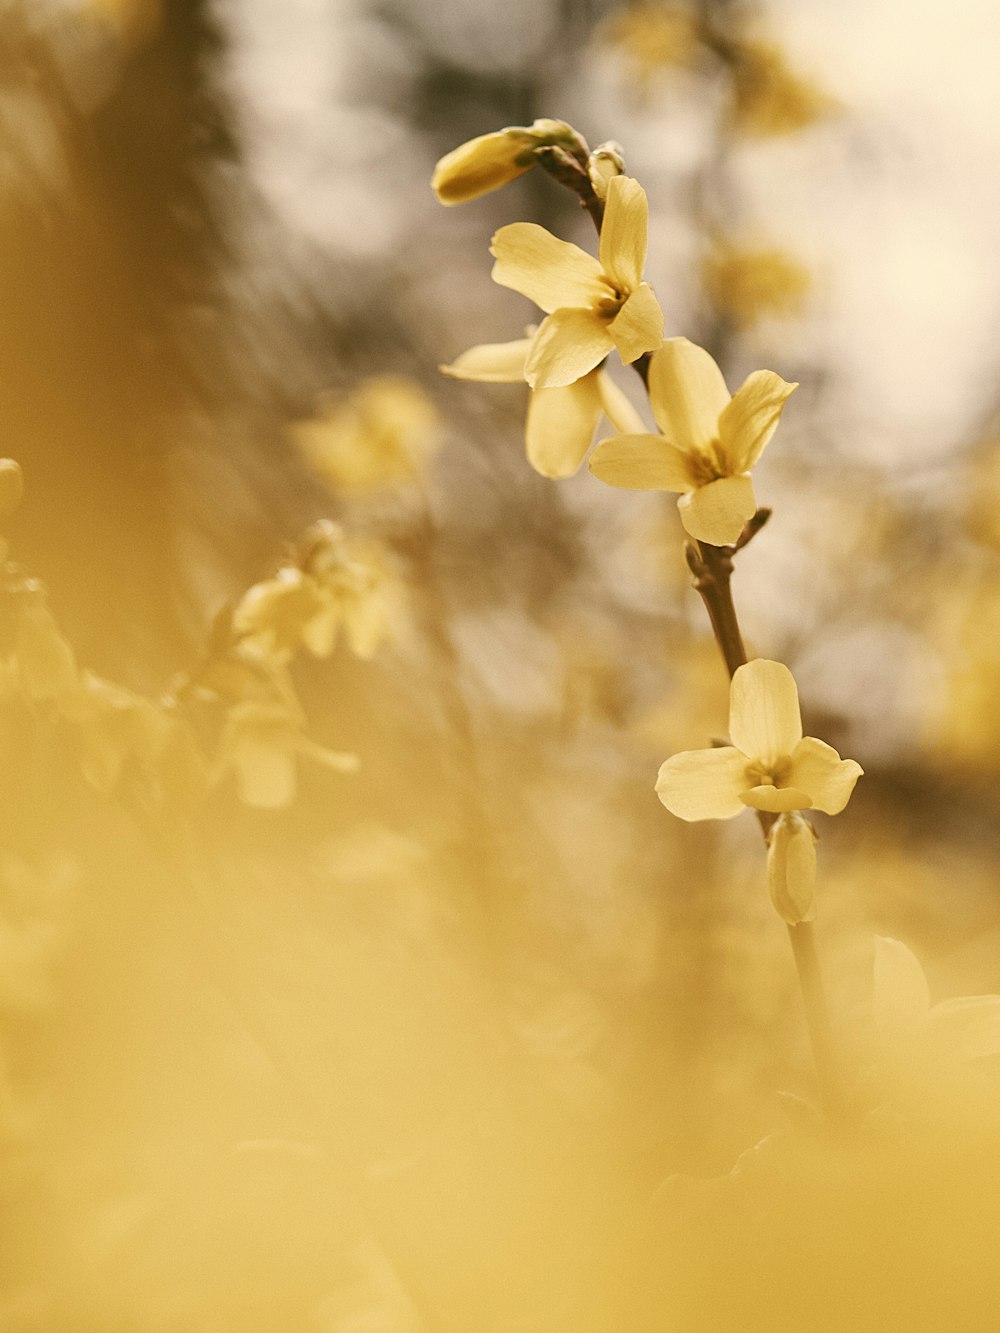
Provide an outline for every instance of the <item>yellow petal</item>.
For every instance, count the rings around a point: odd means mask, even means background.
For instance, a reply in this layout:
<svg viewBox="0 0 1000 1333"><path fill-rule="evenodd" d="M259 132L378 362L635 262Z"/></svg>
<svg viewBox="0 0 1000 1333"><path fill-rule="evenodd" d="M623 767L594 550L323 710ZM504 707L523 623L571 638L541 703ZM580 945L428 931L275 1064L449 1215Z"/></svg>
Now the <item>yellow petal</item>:
<svg viewBox="0 0 1000 1333"><path fill-rule="evenodd" d="M564 478L577 471L592 441L601 413L601 399L596 371L566 386L538 389L531 394L526 425L526 444L528 460L537 472L551 478Z"/></svg>
<svg viewBox="0 0 1000 1333"><path fill-rule="evenodd" d="M634 289L610 324L610 333L623 362L628 365L645 353L655 351L662 343L664 318L656 297L650 285L643 283Z"/></svg>
<svg viewBox="0 0 1000 1333"><path fill-rule="evenodd" d="M639 413L624 393L606 372L600 370L597 379L602 407L605 415L620 434L645 434L645 425Z"/></svg>
<svg viewBox="0 0 1000 1333"><path fill-rule="evenodd" d="M646 255L648 219L648 204L645 192L635 179L620 175L612 178L608 184L605 214L600 233L599 254L601 267L622 292L633 292L641 284Z"/></svg>
<svg viewBox="0 0 1000 1333"><path fill-rule="evenodd" d="M1000 995L980 995L957 997L934 1005L929 1012L929 1035L944 1055L961 1062L1000 1054Z"/></svg>
<svg viewBox="0 0 1000 1333"><path fill-rule="evenodd" d="M698 488L678 502L682 522L686 531L698 540L717 546L732 544L738 540L748 519L753 516L757 508L752 482L748 475L721 478Z"/></svg>
<svg viewBox="0 0 1000 1333"><path fill-rule="evenodd" d="M733 747L684 752L672 756L660 767L656 788L660 800L671 813L687 821L731 818L742 812L744 806L739 795L746 785L747 764L745 756Z"/></svg>
<svg viewBox="0 0 1000 1333"><path fill-rule="evenodd" d="M718 437L719 417L729 402L729 396L721 371L708 352L684 338L673 338L664 341L651 358L649 377L650 397L655 418L662 432L676 444L688 451L703 450Z"/></svg>
<svg viewBox="0 0 1000 1333"><path fill-rule="evenodd" d="M790 756L802 738L801 723L797 689L791 673L784 664L758 658L738 668L731 682L730 709L730 736L735 746L751 759L768 766L783 757Z"/></svg>
<svg viewBox="0 0 1000 1333"><path fill-rule="evenodd" d="M776 430L784 404L798 386L769 371L756 371L747 378L719 418L719 434L725 455L735 473L748 471L757 461Z"/></svg>
<svg viewBox="0 0 1000 1333"><path fill-rule="evenodd" d="M548 313L564 307L591 307L609 295L608 285L603 281L601 267L597 260L574 244L560 240L540 226L530 223L515 223L502 228L494 235L490 249L496 260L492 272L493 280L526 296Z"/></svg>
<svg viewBox="0 0 1000 1333"><path fill-rule="evenodd" d="M900 941L887 937L875 937L873 1009L876 1023L884 1029L920 1028L926 1021L929 1010L929 988L921 965L910 949Z"/></svg>
<svg viewBox="0 0 1000 1333"><path fill-rule="evenodd" d="M531 337L505 343L477 345L460 354L452 364L438 367L441 372L455 379L482 382L523 382L525 361L532 342Z"/></svg>
<svg viewBox="0 0 1000 1333"><path fill-rule="evenodd" d="M853 760L842 760L837 751L822 741L812 737L805 737L797 744L792 753L792 767L788 782L809 793L814 807L828 814L836 814L844 809L858 779L863 773L861 766Z"/></svg>
<svg viewBox="0 0 1000 1333"><path fill-rule="evenodd" d="M815 891L816 869L815 835L810 825L799 814L782 814L770 832L768 855L768 884L771 900L779 915L790 925L813 919L815 915Z"/></svg>
<svg viewBox="0 0 1000 1333"><path fill-rule="evenodd" d="M525 367L525 377L534 389L568 385L593 370L613 347L606 323L592 310L564 308L558 310L543 321L534 339Z"/></svg>
<svg viewBox="0 0 1000 1333"><path fill-rule="evenodd" d="M646 434L614 436L600 443L592 454L589 465L592 473L608 484L628 489L657 490L680 492L690 491L693 487L688 456L660 435Z"/></svg>
<svg viewBox="0 0 1000 1333"><path fill-rule="evenodd" d="M468 201L499 188L528 171L535 163L534 156L519 162L533 142L526 131L512 128L479 136L459 146L440 159L434 171L431 184L440 202L449 206Z"/></svg>
<svg viewBox="0 0 1000 1333"><path fill-rule="evenodd" d="M793 787L784 787L780 788L770 785L759 785L741 792L741 800L745 806L771 813L789 812L811 808L811 800L805 792Z"/></svg>

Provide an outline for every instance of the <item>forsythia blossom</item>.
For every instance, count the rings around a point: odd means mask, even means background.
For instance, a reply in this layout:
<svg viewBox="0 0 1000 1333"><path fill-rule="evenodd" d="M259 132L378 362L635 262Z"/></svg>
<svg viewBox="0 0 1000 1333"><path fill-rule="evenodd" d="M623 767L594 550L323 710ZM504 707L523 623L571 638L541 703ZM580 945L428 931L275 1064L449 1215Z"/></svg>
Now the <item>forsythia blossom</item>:
<svg viewBox="0 0 1000 1333"><path fill-rule="evenodd" d="M509 127L474 138L448 153L437 163L432 180L432 186L440 202L446 205L454 205L471 200L498 189L530 170L537 162L537 149L552 146L565 148L576 155L585 150L585 145L571 126L560 120L538 119L529 127Z"/></svg>
<svg viewBox="0 0 1000 1333"><path fill-rule="evenodd" d="M568 385L594 369L616 347L626 364L661 345L664 318L651 287L641 279L646 255L648 212L646 195L639 183L628 176L614 176L608 182L606 208L600 238L598 259L533 223L517 223L501 228L493 237L491 252L495 258L493 280L528 297L548 314L535 335L525 365L525 377L533 389Z"/></svg>
<svg viewBox="0 0 1000 1333"><path fill-rule="evenodd" d="M402 376L376 376L365 381L353 394L326 407L312 420L300 422L293 429L293 438L312 466L337 489L363 492L417 478L441 441L440 421L434 405L419 384Z"/></svg>
<svg viewBox="0 0 1000 1333"><path fill-rule="evenodd" d="M847 803L862 769L854 760L842 760L836 750L816 738L803 737L797 690L792 674L782 663L759 659L739 667L731 681L730 726L732 745L674 755L661 766L656 786L657 795L670 812L687 821L732 818L747 807L776 814L814 808L828 814L838 814ZM801 839L801 834L790 828L781 837ZM804 842L798 840L795 855L801 855Z"/></svg>
<svg viewBox="0 0 1000 1333"><path fill-rule="evenodd" d="M752 373L732 398L719 368L708 352L682 337L665 340L651 358L648 383L652 410L662 434L630 434L615 436L601 443L590 458L590 469L603 481L619 487L680 492L678 507L685 530L696 539L718 546L736 542L757 507L750 472L775 431L785 402L798 386L767 370Z"/></svg>
<svg viewBox="0 0 1000 1333"><path fill-rule="evenodd" d="M565 478L577 471L591 443L603 413L620 432L641 431L644 427L636 410L603 369L596 368L569 385L536 389L531 392L526 423L526 448L528 460L537 472L551 478ZM531 337L502 344L478 345L461 354L452 364L440 367L442 372L456 379L484 382L524 382L526 360L532 345Z"/></svg>

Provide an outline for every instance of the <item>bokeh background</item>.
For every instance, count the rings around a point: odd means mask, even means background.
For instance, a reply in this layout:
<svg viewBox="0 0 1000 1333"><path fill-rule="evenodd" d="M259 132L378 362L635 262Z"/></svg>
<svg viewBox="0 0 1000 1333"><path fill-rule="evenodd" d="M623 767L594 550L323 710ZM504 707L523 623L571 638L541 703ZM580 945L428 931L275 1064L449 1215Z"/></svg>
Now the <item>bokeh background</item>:
<svg viewBox="0 0 1000 1333"><path fill-rule="evenodd" d="M998 1235L983 1087L941 1096L946 1077L884 1092L878 1106L919 1145L906 1160L779 1156L762 1213L779 1221L760 1241L754 1206L726 1195L738 1155L790 1123L779 1094L816 1099L788 940L768 901L757 825L686 826L666 815L651 788L662 759L726 733L727 680L682 558L682 533L671 497L611 491L586 473L558 483L533 474L523 456L524 387L454 383L436 369L471 345L520 337L534 310L489 280L489 235L506 222L529 219L589 246L588 218L540 171L461 209L442 209L428 186L435 160L470 136L544 116L566 118L594 143L616 139L651 200L648 272L673 333L709 347L734 387L761 366L802 383L756 476L773 519L739 559L734 589L751 653L787 661L800 683L807 730L866 768L848 811L821 826L819 932L836 1024L851 1068L868 1068L874 936L903 939L923 962L934 998L1000 992L1000 583L1000 293L996 9L984 0L867 0L621 5L581 0L2 0L0 21L0 450L23 465L27 497L4 527L17 575L39 579L77 666L153 704L194 676L247 588L269 579L312 523L332 518L377 572L375 627L290 667L310 739L360 758L351 775L300 759L294 801L255 810L220 770L174 818L136 798L140 749L123 739L100 782L80 759L80 734L49 698L5 686L0 796L0 1329L5 1333L590 1333L885 1326L989 1328L982 1259ZM7 609L1 638L8 676L20 642ZM935 1171L942 1142L979 1153ZM936 1294L912 1283L933 1255ZM639 380L613 372L638 406Z"/></svg>

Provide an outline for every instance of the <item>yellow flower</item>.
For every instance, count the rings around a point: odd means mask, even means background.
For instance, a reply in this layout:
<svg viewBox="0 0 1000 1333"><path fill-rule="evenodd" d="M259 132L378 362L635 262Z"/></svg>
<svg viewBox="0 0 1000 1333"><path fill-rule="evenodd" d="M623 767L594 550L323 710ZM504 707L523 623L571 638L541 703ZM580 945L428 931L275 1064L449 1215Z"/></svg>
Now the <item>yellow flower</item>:
<svg viewBox="0 0 1000 1333"><path fill-rule="evenodd" d="M738 330L750 328L769 315L781 316L799 314L810 285L809 270L780 250L742 250L729 246L721 246L704 261L703 272L708 293L714 305Z"/></svg>
<svg viewBox="0 0 1000 1333"><path fill-rule="evenodd" d="M552 479L568 477L577 471L591 443L602 412L620 432L640 431L645 428L636 410L603 369L596 368L569 385L536 389L531 392L526 423L526 449L528 461L537 472ZM531 337L506 343L478 345L461 354L452 364L440 367L442 372L456 379L483 382L524 382L526 360L532 345Z"/></svg>
<svg viewBox="0 0 1000 1333"><path fill-rule="evenodd" d="M604 27L602 36L611 44L617 47L633 64L635 78L644 87L656 72L668 66L688 66L694 62L698 49L696 26L691 13L678 6L659 3L639 3L619 12Z"/></svg>
<svg viewBox="0 0 1000 1333"><path fill-rule="evenodd" d="M836 108L836 101L813 84L791 72L779 47L755 41L739 41L734 50L732 121L735 128L743 133L762 137L780 135L796 131L821 118Z"/></svg>
<svg viewBox="0 0 1000 1333"><path fill-rule="evenodd" d="M416 478L436 449L442 437L437 409L419 384L402 376L381 376L368 379L353 394L321 411L313 420L298 423L292 430L294 440L313 467L335 487L342 490L363 491Z"/></svg>
<svg viewBox="0 0 1000 1333"><path fill-rule="evenodd" d="M228 770L234 772L240 801L253 809L283 809L293 802L296 791L296 761L299 756L311 758L338 772L355 772L358 766L357 756L328 750L309 739L303 732L304 721L298 709L289 703L248 700L234 705L228 711L220 742L213 778L218 782Z"/></svg>
<svg viewBox="0 0 1000 1333"><path fill-rule="evenodd" d="M522 175L535 165L537 148L553 145L564 147L576 154L586 149L583 142L571 126L559 120L538 119L529 127L509 127L474 138L448 153L437 163L432 180L432 187L441 203L450 206L471 200L498 189Z"/></svg>
<svg viewBox="0 0 1000 1333"><path fill-rule="evenodd" d="M780 663L759 659L741 666L732 677L730 699L730 735L733 745L677 754L662 764L655 788L662 803L674 814L687 821L732 818L748 806L765 812L778 813L813 808L833 815L843 810L863 769L853 760L842 760L836 750L816 738L803 737L796 684L789 669Z"/></svg>
<svg viewBox="0 0 1000 1333"><path fill-rule="evenodd" d="M653 489L680 492L678 506L684 527L692 537L717 546L735 542L757 507L749 472L772 437L787 399L798 386L769 371L754 371L731 398L719 368L708 352L683 338L666 339L651 358L648 383L653 414L663 434L624 434L603 441L590 458L590 469L607 484L634 489Z"/></svg>
<svg viewBox="0 0 1000 1333"><path fill-rule="evenodd" d="M642 279L647 239L648 203L642 187L632 177L615 176L608 183L606 209L600 237L598 259L533 223L517 223L502 228L494 235L490 251L496 259L492 274L494 281L527 296L548 314L536 333L525 366L525 378L534 389L569 385L596 367L616 347L626 364L659 346L663 332L663 316L652 289Z"/></svg>

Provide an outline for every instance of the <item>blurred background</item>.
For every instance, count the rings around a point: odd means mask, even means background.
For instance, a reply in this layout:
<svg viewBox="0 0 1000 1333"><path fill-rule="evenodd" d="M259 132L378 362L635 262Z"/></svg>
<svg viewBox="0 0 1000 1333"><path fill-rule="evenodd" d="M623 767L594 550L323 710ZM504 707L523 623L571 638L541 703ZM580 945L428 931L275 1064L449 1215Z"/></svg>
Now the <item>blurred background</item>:
<svg viewBox="0 0 1000 1333"><path fill-rule="evenodd" d="M949 1100L935 1071L881 1082L869 1032L874 936L903 939L925 965L932 1000L1000 991L1000 391L996 9L984 0L870 0L611 4L573 0L1 0L0 22L0 452L21 462L27 494L4 521L0 796L0 1330L4 1333L592 1333L878 1326L913 1299L909 1327L991 1328L975 1249L946 1240L971 1227L987 1254L998 1238L987 1064ZM839 1040L877 1107L919 1145L907 1159L764 1155L765 1203L727 1195L738 1155L791 1123L778 1094L816 1100L787 933L770 908L756 823L686 826L665 813L651 789L661 760L726 734L728 681L685 567L674 499L535 475L523 458L524 386L457 383L437 371L471 345L520 338L535 309L490 281L489 236L501 224L527 219L592 248L588 217L541 171L459 209L442 209L428 186L435 160L467 138L542 116L566 119L594 144L617 139L651 203L648 274L674 334L710 348L733 389L763 366L801 384L755 477L773 519L738 560L734 589L750 653L788 662L801 689L805 725L867 771L844 815L821 823L818 927ZM846 1198L837 1244L865 1232L865 1264L788 1285L788 1246L828 1254L831 1197ZM320 575L337 642L285 607ZM934 1300L908 1276L931 1251L939 1262ZM944 1141L974 1154L932 1172ZM642 411L638 378L611 371ZM915 1213L908 1250L894 1232Z"/></svg>

